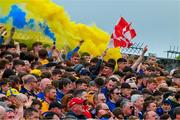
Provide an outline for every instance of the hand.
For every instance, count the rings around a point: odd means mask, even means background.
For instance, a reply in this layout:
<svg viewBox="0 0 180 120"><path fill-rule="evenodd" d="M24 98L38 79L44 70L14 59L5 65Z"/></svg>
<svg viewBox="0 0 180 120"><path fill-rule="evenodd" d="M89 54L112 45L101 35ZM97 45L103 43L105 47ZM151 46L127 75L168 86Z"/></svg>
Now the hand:
<svg viewBox="0 0 180 120"><path fill-rule="evenodd" d="M146 53L148 49L147 44L143 49L143 53Z"/></svg>
<svg viewBox="0 0 180 120"><path fill-rule="evenodd" d="M0 24L0 29L4 27L4 25Z"/></svg>
<svg viewBox="0 0 180 120"><path fill-rule="evenodd" d="M13 27L12 26L10 33L12 36L13 36L15 32L15 28Z"/></svg>
<svg viewBox="0 0 180 120"><path fill-rule="evenodd" d="M84 42L83 38L81 41L80 39L79 46L81 46Z"/></svg>
<svg viewBox="0 0 180 120"><path fill-rule="evenodd" d="M14 45L16 46L19 45L19 42L14 41Z"/></svg>
<svg viewBox="0 0 180 120"><path fill-rule="evenodd" d="M5 36L7 33L6 28L3 26L1 26L0 30L0 34L1 36Z"/></svg>
<svg viewBox="0 0 180 120"><path fill-rule="evenodd" d="M102 57L106 56L108 48L107 47L103 53L102 52Z"/></svg>
<svg viewBox="0 0 180 120"><path fill-rule="evenodd" d="M26 101L25 105L27 108L31 106L33 102L33 99L36 99L32 96L29 96L29 98L27 102Z"/></svg>

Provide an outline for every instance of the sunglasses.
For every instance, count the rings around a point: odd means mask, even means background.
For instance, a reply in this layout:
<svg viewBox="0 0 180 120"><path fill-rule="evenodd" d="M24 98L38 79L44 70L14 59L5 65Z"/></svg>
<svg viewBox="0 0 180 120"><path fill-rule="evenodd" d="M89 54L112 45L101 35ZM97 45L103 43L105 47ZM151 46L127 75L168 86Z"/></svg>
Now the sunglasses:
<svg viewBox="0 0 180 120"><path fill-rule="evenodd" d="M120 93L119 93L115 93L113 94L120 95Z"/></svg>

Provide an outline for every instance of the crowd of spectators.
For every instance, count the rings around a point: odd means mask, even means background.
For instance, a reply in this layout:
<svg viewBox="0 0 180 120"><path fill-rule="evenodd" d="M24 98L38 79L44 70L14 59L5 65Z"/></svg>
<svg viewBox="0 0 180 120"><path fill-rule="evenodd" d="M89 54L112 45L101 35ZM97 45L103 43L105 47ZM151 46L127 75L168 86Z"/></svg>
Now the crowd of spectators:
<svg viewBox="0 0 180 120"><path fill-rule="evenodd" d="M26 44L15 42L12 40L15 29L11 29L9 38L5 41L3 37L5 29L1 26L0 37L0 41L4 41L0 46L0 120L60 120L97 119L104 120L108 119L117 120L125 119L126 120L161 120L180 119L180 66L175 67L169 72L162 66L158 64L155 56L151 56L146 60L144 60L144 55L148 50L147 45L142 51L138 58L132 58L127 55L122 55L122 58L115 60L111 58L106 61L103 59L106 54L107 50L104 51L101 56L94 56L90 53L84 52L80 54L78 52L85 40L80 41L76 48L71 51L61 50L56 49L55 45L49 48L45 48L41 42L34 42L31 50L28 49Z"/></svg>

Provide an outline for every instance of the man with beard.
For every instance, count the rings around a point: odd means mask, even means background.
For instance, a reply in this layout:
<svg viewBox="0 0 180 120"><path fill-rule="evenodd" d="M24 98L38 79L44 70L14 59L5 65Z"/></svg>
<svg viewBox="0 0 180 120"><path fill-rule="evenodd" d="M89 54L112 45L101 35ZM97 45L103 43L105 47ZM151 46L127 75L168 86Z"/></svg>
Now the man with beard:
<svg viewBox="0 0 180 120"><path fill-rule="evenodd" d="M51 86L47 86L44 91L45 97L45 99L42 103L42 110L41 108L42 112L42 113L47 112L49 107L50 103L54 102L56 99L56 89L55 88Z"/></svg>

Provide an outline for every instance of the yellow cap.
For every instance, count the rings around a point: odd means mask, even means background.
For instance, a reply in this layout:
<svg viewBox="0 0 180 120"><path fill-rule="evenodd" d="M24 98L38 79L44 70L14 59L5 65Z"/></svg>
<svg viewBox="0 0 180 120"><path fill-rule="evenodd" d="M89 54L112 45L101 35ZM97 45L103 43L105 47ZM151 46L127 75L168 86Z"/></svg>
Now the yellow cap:
<svg viewBox="0 0 180 120"><path fill-rule="evenodd" d="M18 92L19 91L13 88L10 88L6 93L7 98L8 97L11 96L15 96L21 94Z"/></svg>
<svg viewBox="0 0 180 120"><path fill-rule="evenodd" d="M38 76L41 76L41 71L38 69L33 69L33 71L32 69L30 73Z"/></svg>

